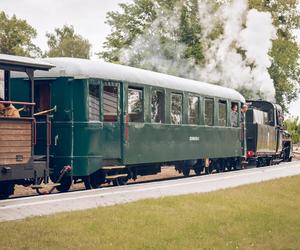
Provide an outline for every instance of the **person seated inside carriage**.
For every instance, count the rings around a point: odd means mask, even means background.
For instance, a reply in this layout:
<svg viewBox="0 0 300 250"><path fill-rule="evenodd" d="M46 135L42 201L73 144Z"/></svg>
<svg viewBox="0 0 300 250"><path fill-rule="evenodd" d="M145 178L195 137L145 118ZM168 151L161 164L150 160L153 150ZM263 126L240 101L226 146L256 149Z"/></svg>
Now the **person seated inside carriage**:
<svg viewBox="0 0 300 250"><path fill-rule="evenodd" d="M16 118L20 118L20 115L18 110L11 104L4 103L6 104L0 103L0 117L7 117ZM2 98L0 98L0 101L4 101L4 99Z"/></svg>

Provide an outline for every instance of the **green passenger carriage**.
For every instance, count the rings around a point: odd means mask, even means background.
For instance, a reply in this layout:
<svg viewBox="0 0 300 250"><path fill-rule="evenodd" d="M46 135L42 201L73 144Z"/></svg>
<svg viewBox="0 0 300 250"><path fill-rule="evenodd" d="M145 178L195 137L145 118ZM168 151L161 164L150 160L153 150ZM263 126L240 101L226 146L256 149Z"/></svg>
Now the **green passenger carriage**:
<svg viewBox="0 0 300 250"><path fill-rule="evenodd" d="M234 90L223 87L139 69L97 61L66 58L51 58L43 61L56 66L48 72L37 71L35 81L35 113L56 107L51 124L50 169L50 177L56 182L63 167L68 165L72 166L72 171L61 179L60 191L67 191L73 180L83 180L87 188L95 188L106 182L112 181L117 185L122 184L130 178L134 179L139 175L153 174L159 172L163 165L173 165L180 172L187 176L192 168L198 174L205 170L209 172L214 170L221 171L225 169L238 168L245 153L244 132L238 116L237 127L231 126L231 104L237 104L239 117L241 104L246 102L243 96ZM11 96L15 99L22 101L29 101L24 93L28 93L27 85L19 83L29 80L25 76L17 74L11 83ZM46 139L42 133L38 133L36 152L43 155L46 148ZM37 118L38 131L43 131L47 126L47 121L41 116Z"/></svg>

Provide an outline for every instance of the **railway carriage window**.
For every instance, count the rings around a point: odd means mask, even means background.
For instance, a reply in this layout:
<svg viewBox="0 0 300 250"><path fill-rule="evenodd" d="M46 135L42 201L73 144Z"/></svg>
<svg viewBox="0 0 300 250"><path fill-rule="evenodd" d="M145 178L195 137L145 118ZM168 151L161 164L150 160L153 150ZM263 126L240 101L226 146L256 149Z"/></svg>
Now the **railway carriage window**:
<svg viewBox="0 0 300 250"><path fill-rule="evenodd" d="M143 90L140 89L128 88L128 107L129 121L132 122L143 122L144 118L143 120Z"/></svg>
<svg viewBox="0 0 300 250"><path fill-rule="evenodd" d="M104 86L103 89L103 103L104 121L107 122L114 122L118 121L118 87L114 86Z"/></svg>
<svg viewBox="0 0 300 250"><path fill-rule="evenodd" d="M268 125L268 113L260 110L254 109L253 110L253 123L259 124L263 124Z"/></svg>
<svg viewBox="0 0 300 250"><path fill-rule="evenodd" d="M164 102L164 93L161 91L156 90L152 90L151 110L151 121L154 123L164 123L165 121Z"/></svg>
<svg viewBox="0 0 300 250"><path fill-rule="evenodd" d="M89 88L89 120L92 121L99 121L100 119L100 86L98 85L91 85L90 83Z"/></svg>
<svg viewBox="0 0 300 250"><path fill-rule="evenodd" d="M188 123L191 124L199 124L199 97L193 96L189 96L189 100L188 105L189 103L188 112Z"/></svg>
<svg viewBox="0 0 300 250"><path fill-rule="evenodd" d="M270 126L274 126L274 110L272 109L268 111L268 123Z"/></svg>
<svg viewBox="0 0 300 250"><path fill-rule="evenodd" d="M214 100L210 98L206 98L205 101L205 125L212 126L213 126L214 109Z"/></svg>
<svg viewBox="0 0 300 250"><path fill-rule="evenodd" d="M226 126L227 118L227 105L226 101L219 101L219 126L224 126L224 127Z"/></svg>
<svg viewBox="0 0 300 250"><path fill-rule="evenodd" d="M238 115L238 104L233 102L231 104L231 127L237 127L239 126Z"/></svg>
<svg viewBox="0 0 300 250"><path fill-rule="evenodd" d="M183 96L180 94L171 94L171 123L174 124L182 124L182 106Z"/></svg>

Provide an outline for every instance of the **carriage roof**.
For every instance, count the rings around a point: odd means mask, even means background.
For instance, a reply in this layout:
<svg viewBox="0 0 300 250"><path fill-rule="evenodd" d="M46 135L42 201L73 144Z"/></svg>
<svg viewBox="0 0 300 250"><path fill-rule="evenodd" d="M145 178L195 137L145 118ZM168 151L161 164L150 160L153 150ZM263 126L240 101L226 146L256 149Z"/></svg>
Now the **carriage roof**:
<svg viewBox="0 0 300 250"><path fill-rule="evenodd" d="M35 76L45 78L69 77L85 79L94 78L129 82L131 83L142 84L159 87L172 89L182 91L186 91L207 96L214 96L222 98L230 99L242 102L245 102L244 97L238 92L232 89L202 82L182 78L155 72L121 65L109 63L98 60L92 60L72 58L47 58L42 61L55 65L55 67L48 72L37 71Z"/></svg>
<svg viewBox="0 0 300 250"><path fill-rule="evenodd" d="M8 70L25 72L27 70L25 69L38 70L49 70L49 69L54 67L54 65L47 63L47 62L36 59L25 57L9 55L4 54L0 54L0 68L3 69Z"/></svg>

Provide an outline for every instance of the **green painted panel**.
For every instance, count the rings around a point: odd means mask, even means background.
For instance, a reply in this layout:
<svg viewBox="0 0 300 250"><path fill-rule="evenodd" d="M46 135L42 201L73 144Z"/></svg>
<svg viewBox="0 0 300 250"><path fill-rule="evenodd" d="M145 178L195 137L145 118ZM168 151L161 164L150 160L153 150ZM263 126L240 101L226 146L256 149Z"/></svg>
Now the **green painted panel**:
<svg viewBox="0 0 300 250"><path fill-rule="evenodd" d="M129 140L127 145L125 145L125 164L134 164L150 162L163 162L179 160L183 160L205 158L217 158L237 156L242 156L242 151L240 137L241 130L237 128L207 127L201 126L190 126L184 125L180 126L172 125L148 124L139 124L129 124Z"/></svg>

